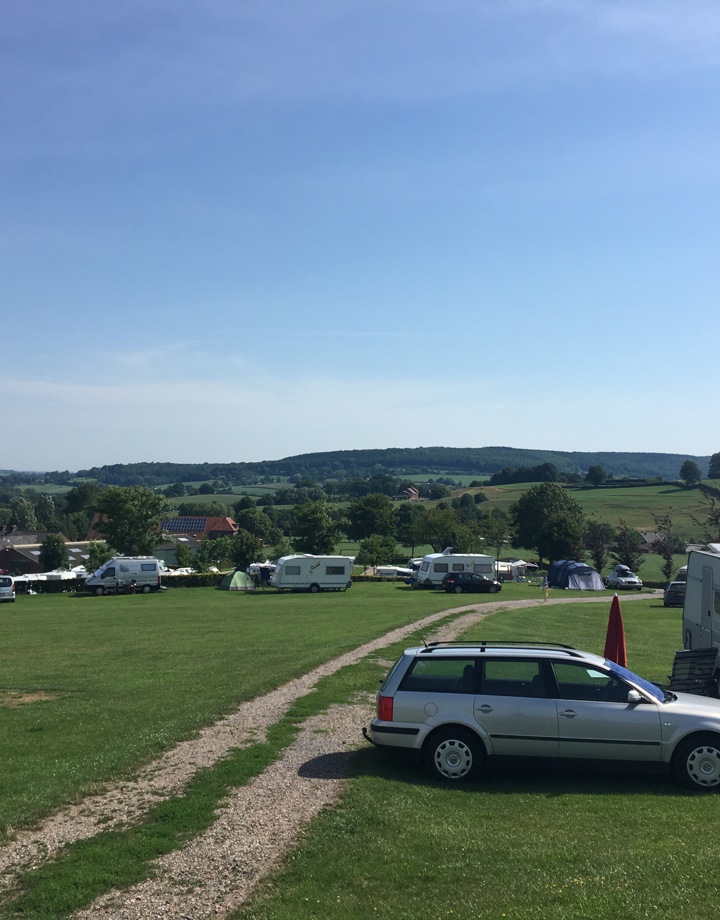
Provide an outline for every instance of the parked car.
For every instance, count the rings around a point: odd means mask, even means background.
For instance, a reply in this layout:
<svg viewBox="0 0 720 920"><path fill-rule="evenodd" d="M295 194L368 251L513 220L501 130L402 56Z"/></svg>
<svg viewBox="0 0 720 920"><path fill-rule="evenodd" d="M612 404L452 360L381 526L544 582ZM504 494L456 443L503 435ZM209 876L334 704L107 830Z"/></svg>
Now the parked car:
<svg viewBox="0 0 720 920"><path fill-rule="evenodd" d="M481 574L472 572L453 572L444 576L441 586L448 593L480 592L485 593L496 593L502 589L502 585L500 581L493 579Z"/></svg>
<svg viewBox="0 0 720 920"><path fill-rule="evenodd" d="M10 575L0 575L0 602L14 602L16 597L16 590L14 580Z"/></svg>
<svg viewBox="0 0 720 920"><path fill-rule="evenodd" d="M375 718L364 732L367 739L380 748L419 752L432 776L451 783L476 778L487 759L504 756L529 758L606 760L670 766L676 777L694 790L720 791L720 700L666 690L607 659L561 644L485 642L477 644L440 643L406 649L384 680L377 695Z"/></svg>
<svg viewBox="0 0 720 920"><path fill-rule="evenodd" d="M626 566L617 566L607 576L605 582L607 588L624 589L634 589L640 591L643 586L642 580Z"/></svg>
<svg viewBox="0 0 720 920"><path fill-rule="evenodd" d="M665 588L664 595L664 607L682 607L684 603L686 591L686 581L673 581Z"/></svg>

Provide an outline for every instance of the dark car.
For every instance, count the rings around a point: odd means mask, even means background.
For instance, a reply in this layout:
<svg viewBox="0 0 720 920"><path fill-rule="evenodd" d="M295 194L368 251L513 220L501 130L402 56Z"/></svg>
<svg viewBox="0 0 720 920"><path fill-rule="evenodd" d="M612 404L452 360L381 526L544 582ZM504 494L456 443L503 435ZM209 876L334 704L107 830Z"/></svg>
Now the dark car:
<svg viewBox="0 0 720 920"><path fill-rule="evenodd" d="M664 607L682 607L684 604L686 589L686 582L682 581L674 581L667 586L664 592Z"/></svg>
<svg viewBox="0 0 720 920"><path fill-rule="evenodd" d="M501 590L502 584L498 581L481 574L470 572L456 572L449 573L443 578L442 585L443 589L449 593L479 592L488 593L496 593Z"/></svg>

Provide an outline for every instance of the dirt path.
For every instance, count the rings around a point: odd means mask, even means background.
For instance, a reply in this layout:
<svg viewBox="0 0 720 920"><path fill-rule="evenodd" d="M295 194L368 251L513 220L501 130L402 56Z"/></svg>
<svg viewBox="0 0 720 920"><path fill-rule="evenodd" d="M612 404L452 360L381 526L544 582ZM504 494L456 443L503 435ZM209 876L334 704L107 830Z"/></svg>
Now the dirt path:
<svg viewBox="0 0 720 920"><path fill-rule="evenodd" d="M184 848L156 861L154 878L130 889L108 894L77 916L83 920L155 920L220 917L242 904L260 880L275 866L299 833L323 807L339 800L346 777L349 753L363 743L359 730L372 716L373 701L369 697L364 703L336 707L308 721L283 756L247 786L234 791L219 811L214 825ZM36 828L20 832L13 841L0 849L0 894L11 892L17 873L52 859L62 846L106 830L135 823L156 803L182 791L197 770L214 765L231 750L263 740L268 727L278 721L296 699L311 692L320 679L387 646L432 626L452 613L463 614L433 634L432 639L449 640L466 630L472 623L499 610L542 605L542 599L499 601L442 611L391 632L333 660L266 695L243 704L231 714L178 746L141 770L137 777L52 816ZM607 597L582 599L590 603L610 603ZM574 598L553 599L553 603L577 603Z"/></svg>

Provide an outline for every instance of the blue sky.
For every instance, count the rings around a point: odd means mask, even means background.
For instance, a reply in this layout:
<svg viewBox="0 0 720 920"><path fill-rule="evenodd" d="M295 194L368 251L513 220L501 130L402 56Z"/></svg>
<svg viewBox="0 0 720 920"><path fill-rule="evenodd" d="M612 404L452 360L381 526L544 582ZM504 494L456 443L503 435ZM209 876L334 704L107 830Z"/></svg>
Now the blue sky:
<svg viewBox="0 0 720 920"><path fill-rule="evenodd" d="M4 342L0 390L11 433L0 453L0 468L73 470L105 463L144 461L253 461L324 450L441 445L712 454L720 449L709 395L717 377L716 302L720 285L720 6L712 0L306 0L126 0L121 5L85 0L1 0L0 290Z"/></svg>

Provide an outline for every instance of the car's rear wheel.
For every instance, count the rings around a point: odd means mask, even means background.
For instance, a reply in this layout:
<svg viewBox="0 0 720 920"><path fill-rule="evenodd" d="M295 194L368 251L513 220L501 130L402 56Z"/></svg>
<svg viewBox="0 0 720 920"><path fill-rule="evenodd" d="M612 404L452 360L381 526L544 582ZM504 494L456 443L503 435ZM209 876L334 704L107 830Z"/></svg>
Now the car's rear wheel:
<svg viewBox="0 0 720 920"><path fill-rule="evenodd" d="M449 728L438 732L429 739L424 748L425 766L432 776L438 779L454 782L470 781L478 775L482 766L483 752L479 741L468 730Z"/></svg>
<svg viewBox="0 0 720 920"><path fill-rule="evenodd" d="M462 586L458 584L454 586L454 593L458 594L462 594L463 590Z"/></svg>
<svg viewBox="0 0 720 920"><path fill-rule="evenodd" d="M703 733L694 736L682 742L678 747L673 758L673 768L678 779L683 783L693 789L704 791L715 791L720 790L720 735L709 733Z"/></svg>

